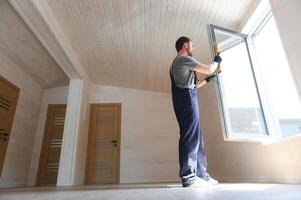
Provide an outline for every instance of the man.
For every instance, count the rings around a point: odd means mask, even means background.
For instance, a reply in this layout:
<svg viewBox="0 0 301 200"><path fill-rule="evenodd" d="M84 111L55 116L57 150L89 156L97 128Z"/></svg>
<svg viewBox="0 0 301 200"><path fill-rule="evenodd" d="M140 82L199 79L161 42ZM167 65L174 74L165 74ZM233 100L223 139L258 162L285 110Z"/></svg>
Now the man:
<svg viewBox="0 0 301 200"><path fill-rule="evenodd" d="M216 56L213 63L209 65L202 64L192 57L193 44L189 38L182 36L176 42L175 46L178 53L171 66L170 73L172 85L172 94L173 106L180 129L179 152L180 171L179 174L181 178L183 187L189 187L209 185L214 185L219 183L208 175L206 170L207 164L206 158L204 150L203 140L200 127L200 122L198 101L197 88L201 87L211 80L215 75L210 76L201 81L197 80L197 73L208 75L214 73L218 65L222 60L219 55Z"/></svg>

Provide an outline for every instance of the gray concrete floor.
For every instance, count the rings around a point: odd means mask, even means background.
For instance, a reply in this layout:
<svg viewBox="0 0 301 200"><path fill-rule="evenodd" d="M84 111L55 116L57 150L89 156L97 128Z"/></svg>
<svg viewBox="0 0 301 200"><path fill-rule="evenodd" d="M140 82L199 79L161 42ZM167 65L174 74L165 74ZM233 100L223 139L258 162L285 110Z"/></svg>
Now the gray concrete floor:
<svg viewBox="0 0 301 200"><path fill-rule="evenodd" d="M127 184L115 185L95 186L61 187L46 187L24 188L18 188L0 189L0 199L3 200L69 200L107 200L111 199L118 200L166 200L198 200L202 199L211 200L301 200L301 185L275 184L247 184L220 184L216 186L197 188L183 188L178 184Z"/></svg>

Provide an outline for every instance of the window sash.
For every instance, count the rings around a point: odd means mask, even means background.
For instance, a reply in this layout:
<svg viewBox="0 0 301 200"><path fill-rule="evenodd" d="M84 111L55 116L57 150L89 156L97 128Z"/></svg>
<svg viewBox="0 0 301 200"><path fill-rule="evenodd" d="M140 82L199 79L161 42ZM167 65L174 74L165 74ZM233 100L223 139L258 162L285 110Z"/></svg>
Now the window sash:
<svg viewBox="0 0 301 200"><path fill-rule="evenodd" d="M252 47L251 41L248 35L220 27L210 24L208 27L208 32L210 40L210 46L212 61L215 54L215 50L214 46L215 46L217 42L216 35L216 31L220 32L223 34L242 38L242 39L246 46L247 53L249 57L250 65L257 95L260 111L262 115L265 130L267 134L241 133L233 133L229 125L229 115L224 107L225 103L222 97L223 93L223 86L220 78L218 75L217 82L217 90L219 106L220 113L220 117L222 122L222 126L225 139L229 140L233 139L234 140L240 139L245 140L250 140L270 139L271 137L270 131L271 127L268 126L267 120L271 120L266 109L263 108L266 106L262 105L267 103L263 102L261 96L262 92L257 83L256 71L253 65L253 57L249 47ZM225 51L231 47L231 44L229 46L221 50L221 52Z"/></svg>

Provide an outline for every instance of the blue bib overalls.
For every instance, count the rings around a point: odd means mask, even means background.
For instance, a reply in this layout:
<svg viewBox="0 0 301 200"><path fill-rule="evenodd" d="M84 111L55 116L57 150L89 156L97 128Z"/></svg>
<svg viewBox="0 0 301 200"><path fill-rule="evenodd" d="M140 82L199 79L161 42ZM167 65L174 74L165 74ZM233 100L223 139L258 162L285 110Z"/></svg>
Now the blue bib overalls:
<svg viewBox="0 0 301 200"><path fill-rule="evenodd" d="M192 89L186 88L181 88L177 87L175 83L171 73L170 72L171 81L171 85L173 105L176 116L179 126L180 130L179 151L179 159L180 167L179 176L181 177L183 185L186 184L192 184L195 180L196 176L208 180L209 176L206 171L207 163L204 148L203 140L200 125L200 119L199 112L198 99L197 88Z"/></svg>

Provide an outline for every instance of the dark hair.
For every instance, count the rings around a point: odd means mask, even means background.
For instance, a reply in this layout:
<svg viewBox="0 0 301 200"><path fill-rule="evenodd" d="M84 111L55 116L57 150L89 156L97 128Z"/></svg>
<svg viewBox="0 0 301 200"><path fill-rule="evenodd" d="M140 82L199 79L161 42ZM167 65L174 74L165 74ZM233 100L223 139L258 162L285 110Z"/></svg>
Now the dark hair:
<svg viewBox="0 0 301 200"><path fill-rule="evenodd" d="M183 47L184 43L189 43L191 41L190 38L183 36L182 36L179 38L178 39L175 44L175 47L178 53Z"/></svg>

